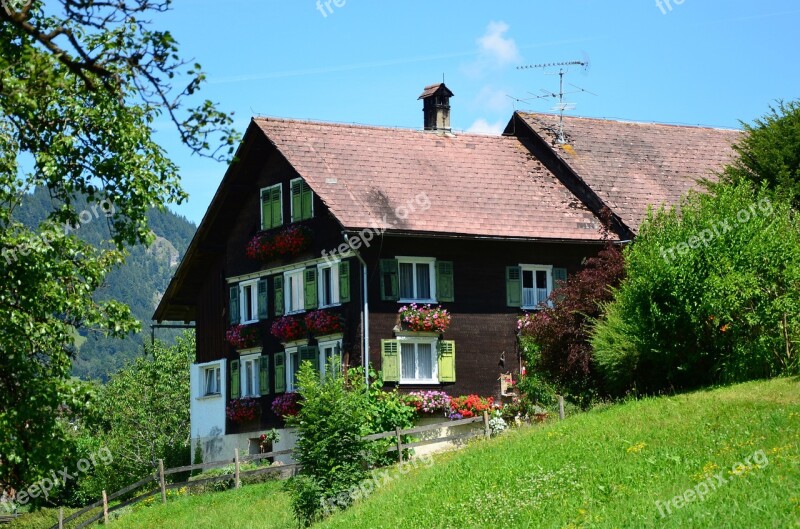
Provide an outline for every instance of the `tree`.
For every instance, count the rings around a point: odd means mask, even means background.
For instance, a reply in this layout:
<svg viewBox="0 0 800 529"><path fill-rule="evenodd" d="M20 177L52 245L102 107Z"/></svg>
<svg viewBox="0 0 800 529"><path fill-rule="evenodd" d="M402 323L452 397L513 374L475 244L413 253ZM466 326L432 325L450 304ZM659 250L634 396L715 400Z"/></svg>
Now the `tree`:
<svg viewBox="0 0 800 529"><path fill-rule="evenodd" d="M787 103L779 102L777 107L771 107L768 113L753 124L743 124L745 134L734 148L738 156L736 160L726 168L723 174L723 182L732 183L744 181L752 183L756 187L766 184L769 188L777 191L778 195L788 198L796 209L800 209L800 101Z"/></svg>
<svg viewBox="0 0 800 529"><path fill-rule="evenodd" d="M154 138L153 122L165 115L175 126L181 140L193 152L223 160L231 155L237 140L230 116L217 110L209 100L188 106L205 79L200 67L182 59L171 33L153 29L147 17L169 8L170 0L125 0L118 2L87 0L28 1L4 1L0 7L0 254L0 456L0 487L21 489L58 467L68 440L58 420L79 412L88 399L67 384L73 352L72 342L78 329L122 337L139 327L127 308L114 301L97 303L92 296L111 268L123 261L125 244L147 243L151 238L146 211L184 200L177 169ZM51 212L38 229L29 229L12 217L22 195L37 186L46 186L54 204ZM110 242L99 250L77 240L74 232L88 222L107 222ZM79 212L75 203L86 196L87 208Z"/></svg>

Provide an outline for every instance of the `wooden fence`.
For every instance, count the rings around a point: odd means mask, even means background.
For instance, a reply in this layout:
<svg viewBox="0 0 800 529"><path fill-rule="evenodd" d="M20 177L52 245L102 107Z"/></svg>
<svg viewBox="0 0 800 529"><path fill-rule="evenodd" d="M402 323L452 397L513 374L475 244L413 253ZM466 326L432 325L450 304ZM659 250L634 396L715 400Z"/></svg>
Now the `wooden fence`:
<svg viewBox="0 0 800 529"><path fill-rule="evenodd" d="M293 454L294 450L285 450L240 457L239 450L235 449L233 459L223 460L200 464L164 469L163 460L158 460L158 470L154 474L109 495L104 491L102 498L66 517L63 514L63 508L59 510L59 521L49 529L63 529L67 524L96 509L101 509L98 513L77 525L75 529L82 529L101 520L108 525L110 513L160 494L162 503L167 501L166 490L203 485L209 483L233 479L236 488L241 488L241 478L271 473L295 473L300 468L299 464L272 466L242 472L239 467L243 463L258 461L276 456ZM368 442L395 437L395 442L386 452L397 451L398 462L402 462L404 450L431 444L463 440L478 436L489 438L491 434L488 413L484 412L482 416L421 426L403 430L398 429L366 436L361 439ZM233 473L198 480L167 483L166 477L176 474L223 467L231 465L235 466ZM404 436L472 424L482 422L483 428L453 435L403 443ZM108 505L111 501L129 494L151 483L157 483L156 487L112 506Z"/></svg>

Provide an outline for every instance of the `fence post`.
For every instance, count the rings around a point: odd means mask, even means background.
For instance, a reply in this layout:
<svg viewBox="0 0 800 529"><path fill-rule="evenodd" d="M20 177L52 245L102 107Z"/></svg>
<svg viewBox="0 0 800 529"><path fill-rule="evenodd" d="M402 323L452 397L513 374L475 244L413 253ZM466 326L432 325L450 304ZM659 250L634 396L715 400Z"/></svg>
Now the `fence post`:
<svg viewBox="0 0 800 529"><path fill-rule="evenodd" d="M162 503L166 503L166 488L164 468L164 464L163 459L158 459L159 467L159 482L161 493Z"/></svg>
<svg viewBox="0 0 800 529"><path fill-rule="evenodd" d="M486 439L490 438L491 434L491 432L489 424L489 420L488 411L484 410L483 412L484 434Z"/></svg>
<svg viewBox="0 0 800 529"><path fill-rule="evenodd" d="M559 395L558 399L559 411L559 418L560 420L564 420L565 418L564 403L564 397Z"/></svg>
<svg viewBox="0 0 800 529"><path fill-rule="evenodd" d="M58 529L63 529L64 512L63 507L59 507L58 522Z"/></svg>
<svg viewBox="0 0 800 529"><path fill-rule="evenodd" d="M235 458L235 488L238 489L241 487L240 480L240 467L239 450L237 447L234 452Z"/></svg>
<svg viewBox="0 0 800 529"><path fill-rule="evenodd" d="M103 506L103 510L104 524L108 525L109 522L108 503L107 495L106 490L103 490L102 493Z"/></svg>
<svg viewBox="0 0 800 529"><path fill-rule="evenodd" d="M396 443L398 455L398 462L401 463L403 462L402 443L399 426L398 428L396 425L395 429L396 437Z"/></svg>

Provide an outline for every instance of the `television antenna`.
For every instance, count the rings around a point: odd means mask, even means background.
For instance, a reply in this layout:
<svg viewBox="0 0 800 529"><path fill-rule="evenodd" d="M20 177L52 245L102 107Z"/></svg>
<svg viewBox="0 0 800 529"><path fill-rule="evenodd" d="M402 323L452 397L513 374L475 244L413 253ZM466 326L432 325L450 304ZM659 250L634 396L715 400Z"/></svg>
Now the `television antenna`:
<svg viewBox="0 0 800 529"><path fill-rule="evenodd" d="M559 121L557 133L557 142L561 144L566 143L564 128L564 113L576 109L576 104L565 102L565 96L578 93L586 93L597 96L594 93L570 83L566 83L575 90L565 92L565 82L564 78L571 68L577 66L582 67L584 71L588 70L589 64L588 59L571 61L547 63L518 66L517 70L537 69L552 70L558 67L558 71L545 72L547 75L559 75L559 91L556 93L541 88L540 94L528 93L533 97L526 99L519 99L511 97L516 101L525 102L537 99L551 99L557 101L551 110L558 112L559 116Z"/></svg>

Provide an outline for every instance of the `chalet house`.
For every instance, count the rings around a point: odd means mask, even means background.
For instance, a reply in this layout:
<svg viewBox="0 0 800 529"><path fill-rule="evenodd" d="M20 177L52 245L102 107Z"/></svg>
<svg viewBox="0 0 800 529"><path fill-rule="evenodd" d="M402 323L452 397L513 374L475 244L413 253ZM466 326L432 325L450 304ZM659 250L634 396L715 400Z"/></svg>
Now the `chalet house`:
<svg viewBox="0 0 800 529"><path fill-rule="evenodd" d="M192 436L211 460L235 446L243 448L266 428L282 426L270 407L274 399L295 389L298 366L307 359L321 371L366 364L382 373L385 384L406 390L435 389L454 394L499 395L501 374L520 371L516 337L516 318L545 302L558 281L577 271L586 257L595 254L604 243L600 215L609 211L613 238L622 241L633 238L650 205L673 204L700 180L730 161L737 131L574 118L564 119L565 142L558 141L559 120L556 116L515 112L502 136L455 133L450 130L450 90L442 83L423 91L424 131L254 117L187 252L154 315L155 321L196 321L197 351L191 374ZM445 308L452 318L445 332L427 332L402 325L398 311L412 303ZM228 405L246 396L261 402L255 418L234 421L225 415Z"/></svg>

